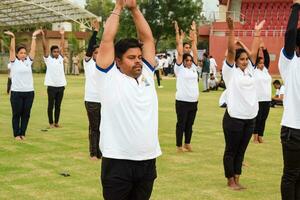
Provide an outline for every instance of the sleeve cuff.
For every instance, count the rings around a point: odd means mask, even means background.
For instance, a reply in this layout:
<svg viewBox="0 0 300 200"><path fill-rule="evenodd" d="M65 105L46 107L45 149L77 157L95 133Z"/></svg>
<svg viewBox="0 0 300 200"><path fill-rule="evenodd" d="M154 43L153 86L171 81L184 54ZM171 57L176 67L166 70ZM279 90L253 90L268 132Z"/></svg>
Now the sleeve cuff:
<svg viewBox="0 0 300 200"><path fill-rule="evenodd" d="M231 68L233 68L234 64L232 65L230 65L227 61L226 59L225 61L226 65L230 67Z"/></svg>
<svg viewBox="0 0 300 200"><path fill-rule="evenodd" d="M100 71L104 73L108 73L113 67L114 65L114 61L108 68L104 69L99 66L96 64L96 68Z"/></svg>
<svg viewBox="0 0 300 200"><path fill-rule="evenodd" d="M153 73L155 69L156 68L152 66L148 61L143 58L142 59L142 60Z"/></svg>

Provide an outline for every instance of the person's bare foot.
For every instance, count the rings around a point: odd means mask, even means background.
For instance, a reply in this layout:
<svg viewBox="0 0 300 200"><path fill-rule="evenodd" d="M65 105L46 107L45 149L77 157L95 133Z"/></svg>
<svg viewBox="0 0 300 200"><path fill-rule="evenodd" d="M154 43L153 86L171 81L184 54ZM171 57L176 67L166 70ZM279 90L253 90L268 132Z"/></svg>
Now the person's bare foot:
<svg viewBox="0 0 300 200"><path fill-rule="evenodd" d="M258 136L258 142L260 143L264 143L263 138L262 136Z"/></svg>
<svg viewBox="0 0 300 200"><path fill-rule="evenodd" d="M99 159L95 156L93 156L89 158L93 161L97 161Z"/></svg>
<svg viewBox="0 0 300 200"><path fill-rule="evenodd" d="M48 128L50 129L55 128L54 124L50 124Z"/></svg>
<svg viewBox="0 0 300 200"><path fill-rule="evenodd" d="M57 128L62 128L62 126L56 123L55 125L54 123L54 127Z"/></svg>
<svg viewBox="0 0 300 200"><path fill-rule="evenodd" d="M241 189L236 183L234 178L232 177L233 178L228 178L227 187L228 185L229 189L237 191Z"/></svg>
<svg viewBox="0 0 300 200"><path fill-rule="evenodd" d="M177 153L181 153L185 152L184 148L181 146L179 147L177 147Z"/></svg>
<svg viewBox="0 0 300 200"><path fill-rule="evenodd" d="M23 140L26 140L25 136L21 136L22 141Z"/></svg>
<svg viewBox="0 0 300 200"><path fill-rule="evenodd" d="M234 180L237 186L241 189L246 189L246 187L244 187L244 186L240 184L240 180L239 182L240 176L238 175L237 174L234 178Z"/></svg>
<svg viewBox="0 0 300 200"><path fill-rule="evenodd" d="M188 152L192 152L192 149L191 144L184 144L183 148Z"/></svg>
<svg viewBox="0 0 300 200"><path fill-rule="evenodd" d="M258 138L258 134L253 134L253 142L256 144L260 143L259 142Z"/></svg>
<svg viewBox="0 0 300 200"><path fill-rule="evenodd" d="M22 140L21 136L17 136L16 135L15 140L20 141Z"/></svg>

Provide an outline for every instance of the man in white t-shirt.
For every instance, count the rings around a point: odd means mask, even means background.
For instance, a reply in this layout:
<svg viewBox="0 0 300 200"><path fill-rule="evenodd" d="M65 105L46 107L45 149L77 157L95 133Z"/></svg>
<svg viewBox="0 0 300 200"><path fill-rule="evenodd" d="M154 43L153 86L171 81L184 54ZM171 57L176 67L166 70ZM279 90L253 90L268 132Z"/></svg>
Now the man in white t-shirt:
<svg viewBox="0 0 300 200"><path fill-rule="evenodd" d="M210 56L209 61L210 59L210 73L214 73L213 74L215 78L217 74L217 65L216 60L212 57L214 56Z"/></svg>
<svg viewBox="0 0 300 200"><path fill-rule="evenodd" d="M158 101L154 83L155 49L154 41L150 27L141 12L138 8L135 0L117 0L114 9L111 13L106 22L96 61L98 72L93 76L98 83L99 92L101 91L100 99L101 103L100 146L102 154L102 159L101 178L103 190L103 197L108 200L121 199L132 199L147 200L150 198L154 181L156 177L156 158L161 155L161 151L158 139ZM121 12L126 5L131 14L137 30L138 40L130 38L122 39L115 44L114 41L118 29Z"/></svg>
<svg viewBox="0 0 300 200"><path fill-rule="evenodd" d="M272 96L271 107L275 107L275 105L281 105L281 106L283 105L284 93L284 85L281 84L279 80L275 80L274 82L273 80L273 85L276 90L275 96L273 98Z"/></svg>
<svg viewBox="0 0 300 200"><path fill-rule="evenodd" d="M66 80L64 70L64 57L63 59L65 42L64 37L64 31L62 28L59 33L60 33L61 37L60 43L60 47L55 45L51 46L50 52L49 54L49 49L48 44L46 41L44 32L42 33L43 37L42 41L44 54L44 61L46 65L46 72L44 84L47 86L48 102L48 107L47 111L48 115L48 119L50 127L48 128L59 128L60 126L59 124L60 110L66 84ZM53 118L53 108L54 110L54 121Z"/></svg>
<svg viewBox="0 0 300 200"><path fill-rule="evenodd" d="M291 8L291 12L286 30L284 48L281 50L279 60L279 71L285 85L285 92L283 101L284 109L281 124L281 139L283 158L283 173L281 181L281 194L282 200L300 200L300 105L300 94L299 90L300 86L300 28L297 29L299 20L300 0L293 0L294 4Z"/></svg>

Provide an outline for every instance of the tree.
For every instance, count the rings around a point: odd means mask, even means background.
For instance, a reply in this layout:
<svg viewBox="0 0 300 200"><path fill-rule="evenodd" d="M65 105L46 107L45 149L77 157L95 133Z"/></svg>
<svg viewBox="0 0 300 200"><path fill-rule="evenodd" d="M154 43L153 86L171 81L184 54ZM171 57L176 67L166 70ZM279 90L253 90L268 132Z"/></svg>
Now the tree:
<svg viewBox="0 0 300 200"><path fill-rule="evenodd" d="M140 8L149 24L152 30L154 37L156 41L156 47L160 50L159 42L166 40L170 41L172 37L175 41L175 33L173 23L174 20L178 21L179 25L184 31L188 31L189 27L193 20L197 22L205 18L201 14L203 4L201 0L177 0L176 2L173 0L140 0L139 3ZM113 8L114 5L111 0L88 0L86 8L90 11L99 16L101 16L105 20ZM118 33L117 38L128 37L136 37L136 32L129 12L125 11L122 15L121 20L121 25ZM171 47L175 48L175 45Z"/></svg>

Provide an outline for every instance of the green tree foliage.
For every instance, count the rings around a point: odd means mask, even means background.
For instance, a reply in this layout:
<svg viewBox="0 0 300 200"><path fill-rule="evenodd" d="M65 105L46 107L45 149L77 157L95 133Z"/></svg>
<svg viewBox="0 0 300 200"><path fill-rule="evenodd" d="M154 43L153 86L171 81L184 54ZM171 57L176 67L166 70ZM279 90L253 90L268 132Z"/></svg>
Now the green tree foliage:
<svg viewBox="0 0 300 200"><path fill-rule="evenodd" d="M184 31L188 32L191 23L194 19L197 22L205 18L200 15L202 8L203 4L201 0L139 0L140 9L143 13L151 28L156 42L156 46L159 50L163 50L159 47L165 48L166 44L163 44L166 42L171 45L170 48L175 48L175 42L170 44L170 40L175 40L175 34L173 22L175 20L177 20L180 26ZM105 22L105 20L114 6L111 0L87 0L87 4L86 8L90 11L99 16L102 16L102 18ZM131 17L129 11L124 11L121 17L121 26L120 26L117 38L130 37L136 37L136 33L134 25Z"/></svg>

